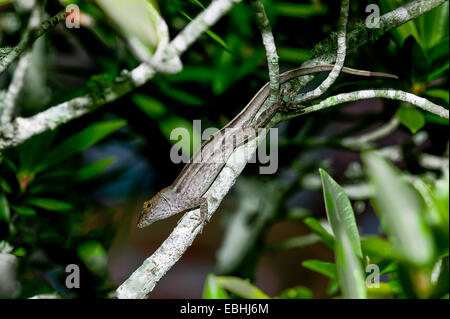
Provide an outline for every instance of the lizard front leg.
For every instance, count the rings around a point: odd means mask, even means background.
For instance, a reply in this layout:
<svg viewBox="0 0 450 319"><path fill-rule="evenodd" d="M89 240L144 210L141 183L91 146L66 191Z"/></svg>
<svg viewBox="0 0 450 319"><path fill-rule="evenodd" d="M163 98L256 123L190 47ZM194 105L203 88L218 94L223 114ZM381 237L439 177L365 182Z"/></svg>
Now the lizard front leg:
<svg viewBox="0 0 450 319"><path fill-rule="evenodd" d="M207 222L209 222L208 215L208 203L207 199L203 197L198 197L200 198L196 198L191 201L191 207L188 209L193 209L199 207L200 211L200 218L198 219L198 223L196 224L195 229L201 226L200 233L201 233L203 229Z"/></svg>

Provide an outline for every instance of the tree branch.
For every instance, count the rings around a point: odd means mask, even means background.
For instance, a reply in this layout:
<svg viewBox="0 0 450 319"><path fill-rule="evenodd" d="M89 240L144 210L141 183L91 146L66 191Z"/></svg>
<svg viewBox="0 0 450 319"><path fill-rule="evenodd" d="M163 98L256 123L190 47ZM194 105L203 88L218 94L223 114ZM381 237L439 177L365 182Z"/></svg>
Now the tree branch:
<svg viewBox="0 0 450 319"><path fill-rule="evenodd" d="M155 75L158 70L170 73L180 72L181 68L181 62L179 62L179 57L198 37L221 17L229 11L233 5L234 5L242 0L214 0L202 13L187 25L183 31L170 43L158 48L152 63L143 63L131 71L123 71L121 75L115 79L99 93L81 96L52 107L31 117L27 118L18 117L6 128L6 132L3 132L3 139L0 134L0 150L5 148L17 146L33 136L50 129L54 129L60 125L70 121L90 112L98 107L111 102L126 94L135 88L141 86L150 80Z"/></svg>
<svg viewBox="0 0 450 319"><path fill-rule="evenodd" d="M338 25L338 35L337 41L338 45L336 59L333 70L329 74L327 77L316 89L305 94L300 94L294 98L293 103L298 102L310 100L320 97L324 93L332 86L338 77L344 65L346 55L347 47L347 26L350 0L343 0L341 4L341 10Z"/></svg>
<svg viewBox="0 0 450 319"><path fill-rule="evenodd" d="M279 59L276 46L274 37L271 28L270 23L265 10L263 3L259 0L252 0L252 4L256 14L258 26L261 32L262 36L263 43L265 48L267 59L269 72L270 86L270 99L273 104L277 103L279 98L280 90L280 86L279 65L278 63Z"/></svg>
<svg viewBox="0 0 450 319"><path fill-rule="evenodd" d="M377 40L387 32L400 26L426 13L448 1L449 0L416 0L407 4L385 14L380 17L380 27L372 29L362 25L347 34L347 51L350 52L369 42L374 42ZM312 66L322 64L332 64L336 59L336 52L333 45L329 45L331 46L323 52L318 52L319 55L305 62L302 66ZM311 81L315 77L312 75L306 75L298 79L299 86L303 87ZM330 43L333 40L327 39L326 42Z"/></svg>
<svg viewBox="0 0 450 319"><path fill-rule="evenodd" d="M200 217L200 210L196 209L185 213L169 236L157 250L148 258L143 263L117 290L118 298L123 299L129 298L134 299L146 298L153 289L157 283L171 268L181 257L184 253L192 244L194 240L201 230L198 226L198 221ZM265 134L260 134L257 138L253 139L247 144L243 145L235 150L214 182L204 196L208 202L208 219L210 219L217 209L222 201L237 179L256 150L258 145L265 140Z"/></svg>
<svg viewBox="0 0 450 319"><path fill-rule="evenodd" d="M399 126L400 122L397 116L398 115L394 115L390 121L386 124L380 127L375 130L363 135L355 137L349 137L345 138L340 142L343 146L348 148L361 150L363 148L370 146L370 143L379 139L387 136L394 132Z"/></svg>
<svg viewBox="0 0 450 319"><path fill-rule="evenodd" d="M65 11L62 11L45 21L39 28L26 33L24 37L17 46L12 49L7 55L0 59L0 76L7 69L9 65L13 62L39 38L55 27L57 24L65 19L66 15Z"/></svg>
<svg viewBox="0 0 450 319"><path fill-rule="evenodd" d="M0 107L0 127L2 130L9 125L13 116L19 94L24 85L25 75L31 61L31 53L28 49L21 57L14 72L11 83L10 84L3 100L3 108ZM39 5L35 4L31 12L27 29L27 33L36 30L41 22L42 11Z"/></svg>
<svg viewBox="0 0 450 319"><path fill-rule="evenodd" d="M208 29L212 26L226 13L235 5L241 2L243 0L214 0L210 5L191 22L176 36L172 42L172 46L176 51L179 56L186 51L198 38L201 35Z"/></svg>
<svg viewBox="0 0 450 319"><path fill-rule="evenodd" d="M339 104L356 101L374 98L386 98L406 102L416 106L426 111L434 114L445 119L449 119L449 110L448 110L425 99L410 93L398 90L390 89L374 89L372 90L364 90L341 94L334 96L328 98L315 105L303 108L300 109L293 114L289 114L283 117L283 120L294 118L294 117L322 110Z"/></svg>

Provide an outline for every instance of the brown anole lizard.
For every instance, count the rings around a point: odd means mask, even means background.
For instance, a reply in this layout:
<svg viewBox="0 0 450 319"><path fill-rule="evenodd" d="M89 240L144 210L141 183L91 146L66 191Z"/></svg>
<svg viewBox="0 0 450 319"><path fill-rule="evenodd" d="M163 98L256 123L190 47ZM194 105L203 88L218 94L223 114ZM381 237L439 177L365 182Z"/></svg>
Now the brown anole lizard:
<svg viewBox="0 0 450 319"><path fill-rule="evenodd" d="M199 207L201 217L198 225L205 223L208 213L208 202L203 196L219 174L235 147L246 141L252 133L263 127L280 107L271 107L269 112L263 112L254 125L250 125L270 93L269 83L266 83L241 112L223 128L211 136L192 157L190 162L186 164L181 172L172 184L159 192L152 198L144 203L137 226L142 228L150 225L156 221L167 218L173 215ZM280 85L292 79L300 76L332 70L334 66L329 64L299 68L280 74ZM353 69L344 67L341 72L364 76L377 76L398 78L394 75ZM228 143L234 138L235 143Z"/></svg>

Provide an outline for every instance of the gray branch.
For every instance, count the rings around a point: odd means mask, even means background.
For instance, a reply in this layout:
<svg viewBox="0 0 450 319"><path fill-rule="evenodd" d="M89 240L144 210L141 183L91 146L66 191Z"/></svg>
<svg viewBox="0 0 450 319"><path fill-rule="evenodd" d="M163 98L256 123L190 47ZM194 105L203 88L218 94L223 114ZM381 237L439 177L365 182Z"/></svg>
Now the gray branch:
<svg viewBox="0 0 450 319"><path fill-rule="evenodd" d="M435 104L426 99L407 92L391 89L373 89L369 90L364 90L341 94L334 96L328 98L315 105L303 108L293 114L289 114L283 118L284 120L321 110L340 104L356 101L375 98L384 98L406 102L411 104L445 119L449 119L449 111L443 107Z"/></svg>
<svg viewBox="0 0 450 319"><path fill-rule="evenodd" d="M20 92L23 87L26 73L31 61L31 54L30 50L26 50L20 58L16 68L13 75L12 80L5 95L2 105L3 106L0 110L0 128L4 128L11 124L10 123L13 116L16 105ZM36 30L41 22L42 11L39 5L35 4L31 12L27 29L27 33Z"/></svg>
<svg viewBox="0 0 450 319"><path fill-rule="evenodd" d="M26 33L23 40L20 41L18 45L13 48L6 56L0 59L0 76L7 69L9 65L13 62L20 56L39 38L44 35L58 24L65 19L66 15L64 11L59 12L59 13L45 21L39 28Z"/></svg>
<svg viewBox="0 0 450 319"><path fill-rule="evenodd" d="M182 66L179 57L191 44L201 36L203 32L215 23L237 3L242 0L214 0L201 14L188 24L172 42L159 45L152 60L148 63L143 63L131 71L124 70L120 76L115 79L99 93L81 96L52 107L29 118L18 117L7 127L0 127L3 137L0 134L0 150L11 147L17 146L33 136L50 129L54 129L60 125L68 122L90 112L98 107L111 102L117 99L149 81L157 72L172 73L181 72ZM163 32L165 29L165 21L159 21ZM51 25L48 21L43 25ZM48 26L40 29L48 30ZM57 16L50 21L56 21Z"/></svg>
<svg viewBox="0 0 450 319"><path fill-rule="evenodd" d="M397 116L395 114L390 121L386 124L368 133L355 137L350 137L344 138L341 142L342 145L349 148L358 150L369 147L370 143L387 136L394 132L399 126L400 122Z"/></svg>
<svg viewBox="0 0 450 319"><path fill-rule="evenodd" d="M277 103L279 98L280 88L279 63L278 65L279 58L277 53L277 49L275 44L275 40L271 29L270 22L267 16L263 3L259 0L252 0L252 4L256 14L258 25L262 35L262 38L266 53L268 64L269 75L270 83L270 99L273 104Z"/></svg>
<svg viewBox="0 0 450 319"><path fill-rule="evenodd" d="M328 76L316 89L305 94L301 94L294 98L294 102L299 102L314 99L320 97L324 93L334 84L338 77L344 65L346 55L347 47L347 26L350 0L343 0L341 4L341 11L338 24L338 28L337 41L338 45L335 64L333 69Z"/></svg>

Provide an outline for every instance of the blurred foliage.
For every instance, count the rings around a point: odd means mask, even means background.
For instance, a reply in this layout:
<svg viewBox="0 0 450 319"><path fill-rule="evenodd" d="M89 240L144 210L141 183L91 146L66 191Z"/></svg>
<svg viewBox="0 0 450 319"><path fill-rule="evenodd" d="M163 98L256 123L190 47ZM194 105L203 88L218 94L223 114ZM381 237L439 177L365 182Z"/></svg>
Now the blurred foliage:
<svg viewBox="0 0 450 319"><path fill-rule="evenodd" d="M313 243L333 252L334 260L298 259L298 272L311 271L328 278L327 296L363 298L448 297L448 168L422 166L421 155L428 154L448 161L448 122L404 103L385 101L374 106L370 103L341 108L337 107L282 123L279 128L279 171L274 176L260 176L255 165L249 165L231 194L232 204L223 215L224 237L217 255L216 274L206 276L203 298L269 298L267 294L254 285L261 257L282 254L288 250L308 250ZM199 39L183 57L184 70L175 76L158 75L149 83L116 101L58 129L35 137L20 147L2 152L0 159L0 251L15 257L18 262L17 279L22 288L13 290L16 298L56 292L64 297L107 296L114 287L107 270L109 250L117 229L116 210L99 200L96 190L110 187L114 195L127 197L123 205L140 206L140 199L170 184L182 168L170 162L167 154L175 143L187 157L201 144L201 132L191 121L200 118L203 127L221 127L237 114L268 79L265 55L251 5L244 0ZM51 16L70 3L78 4L83 14L81 29L57 28L33 46L33 59L19 103L18 115L28 116L83 93L97 94L125 69L136 67L139 63L120 26L93 1L81 0L65 1L47 0L44 10ZM444 5L349 53L346 66L397 74L401 80L362 79L343 74L327 95L367 88L395 88L416 94L448 108L449 100L448 81L449 17L447 1ZM278 44L281 71L296 67L313 56L335 51L334 36L340 1L314 0L290 1L263 0ZM15 1L0 1L0 54L5 54L21 39L30 13ZM172 38L211 2L203 0L158 1L157 8L167 24ZM394 137L373 144L380 152L362 152L363 168L359 150L345 148L341 142L345 137L359 135L387 122L396 115L402 125ZM268 241L269 229L282 222L305 226L306 233L278 242ZM88 275L79 291L67 290L64 285L65 266L72 263L79 264ZM274 298L310 298L323 296L314 289L294 281ZM366 15L364 2L352 1L349 30L361 28ZM121 167L121 171L111 169L117 159L103 153L108 146L115 148L119 158L123 149L131 150L134 161ZM379 288L363 289L368 264L379 265L382 282ZM380 223L377 235L364 233L358 222L375 209ZM395 146L400 155L396 168L378 155ZM383 14L409 1L404 0L377 0ZM170 138L174 128L183 128L191 138L189 145ZM0 95L11 79L12 69L0 77ZM136 210L127 208L122 223L128 223ZM363 195L363 184L372 190L370 198ZM94 160L88 156L93 149L102 155ZM348 187L356 185L357 192L350 192ZM144 170L134 169L143 163ZM319 75L315 83L326 75Z"/></svg>
<svg viewBox="0 0 450 319"><path fill-rule="evenodd" d="M112 224L102 229L93 229L87 232L85 218L96 207L88 195L87 189L94 189L98 183L104 183L103 173L114 160L110 158L83 165L77 158L82 151L104 139L126 124L125 120L110 120L91 124L81 131L58 141L58 133L48 132L32 138L13 152L6 152L0 156L0 217L1 239L14 247L12 253L20 258L21 263L19 271L21 280L22 290L19 297L27 297L37 294L56 291L64 296L72 296L72 292L61 286L60 279L65 277L65 265L74 263L85 267L93 274L90 280L94 284L89 294L100 296L107 291L107 257L104 246L109 246L116 227ZM43 276L50 278L46 285L42 280ZM113 217L114 210L108 214Z"/></svg>
<svg viewBox="0 0 450 319"><path fill-rule="evenodd" d="M380 299L403 298L442 298L448 295L449 285L448 281L449 227L448 221L449 185L448 175L430 184L424 181L424 177L408 177L420 180L428 185L430 201L420 195L406 175L401 173L375 151L363 152L369 183L373 191L371 198L382 221L382 232L381 236L360 237L351 203L345 192L324 170L320 170L328 222L333 234L327 232L327 236L332 237L335 245L331 247L335 254L335 262L325 262L318 260L305 260L302 266L329 278L330 282L329 295L335 295L338 288L340 292L335 298L359 299L372 298ZM248 281L239 278L223 276L216 277L210 273L205 283L203 298L212 299L247 298L263 299L269 297ZM295 287L283 292L278 298L296 299L311 298L312 295L306 287ZM366 278L372 271L371 265L375 266L377 279L373 282ZM388 274L388 279L380 283L380 276ZM310 217L308 223L314 220ZM232 294L227 295L226 290Z"/></svg>

